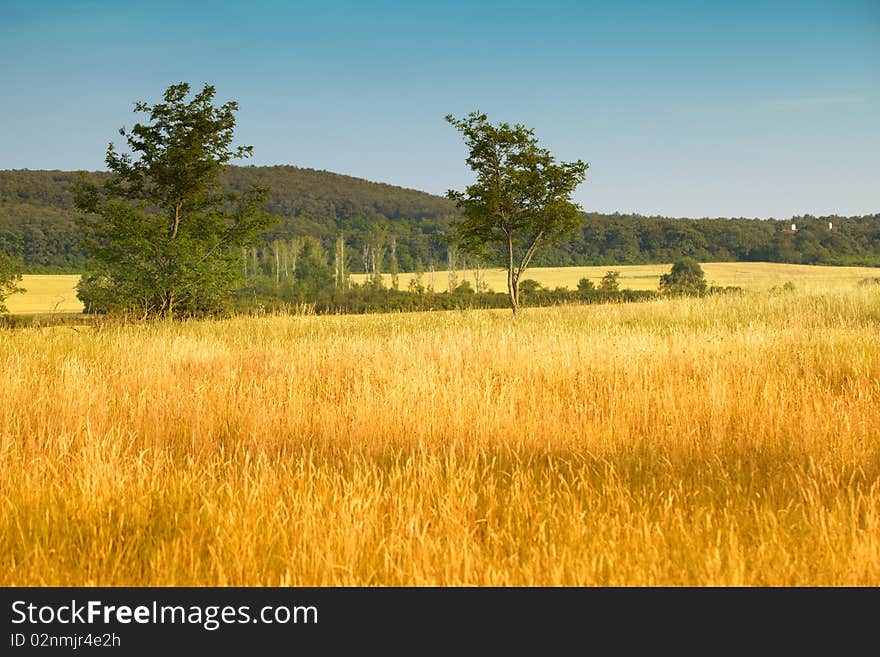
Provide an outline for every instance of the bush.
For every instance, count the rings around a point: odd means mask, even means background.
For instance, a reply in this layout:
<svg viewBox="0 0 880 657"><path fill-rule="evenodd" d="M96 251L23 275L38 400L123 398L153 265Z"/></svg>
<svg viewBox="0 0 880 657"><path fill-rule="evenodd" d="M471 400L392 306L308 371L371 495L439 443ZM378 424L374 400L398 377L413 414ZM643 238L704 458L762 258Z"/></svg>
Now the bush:
<svg viewBox="0 0 880 657"><path fill-rule="evenodd" d="M704 294L707 289L704 273L699 263L691 258L684 258L674 263L669 273L661 276L660 281L660 291L667 294L700 295Z"/></svg>
<svg viewBox="0 0 880 657"><path fill-rule="evenodd" d="M578 295L583 298L587 296L595 290L595 284L590 280L586 278L581 278L578 283L577 288Z"/></svg>
<svg viewBox="0 0 880 657"><path fill-rule="evenodd" d="M608 270L600 282L599 289L603 291L610 292L619 290L619 280L620 272L615 270Z"/></svg>
<svg viewBox="0 0 880 657"><path fill-rule="evenodd" d="M545 291L542 285L538 281L531 279L524 279L519 284L520 293L527 296L534 295L542 291Z"/></svg>

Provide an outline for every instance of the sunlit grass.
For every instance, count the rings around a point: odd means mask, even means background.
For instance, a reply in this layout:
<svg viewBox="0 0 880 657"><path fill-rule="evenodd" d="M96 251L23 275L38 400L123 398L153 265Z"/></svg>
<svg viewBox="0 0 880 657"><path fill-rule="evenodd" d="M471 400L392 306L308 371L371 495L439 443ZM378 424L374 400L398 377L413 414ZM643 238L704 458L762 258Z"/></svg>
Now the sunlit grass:
<svg viewBox="0 0 880 657"><path fill-rule="evenodd" d="M715 585L880 585L880 290L855 287L835 295L807 292L666 300L640 304L526 309L516 321L503 311L328 317L275 317L207 322L0 331L0 584L7 585Z"/></svg>

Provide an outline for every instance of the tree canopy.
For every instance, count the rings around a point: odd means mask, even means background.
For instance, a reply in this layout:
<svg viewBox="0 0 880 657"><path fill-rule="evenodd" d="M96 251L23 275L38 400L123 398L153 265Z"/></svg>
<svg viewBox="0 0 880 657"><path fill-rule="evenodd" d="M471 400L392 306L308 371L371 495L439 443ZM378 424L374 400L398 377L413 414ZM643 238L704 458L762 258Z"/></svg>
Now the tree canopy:
<svg viewBox="0 0 880 657"><path fill-rule="evenodd" d="M23 279L20 272L20 264L12 257L4 253L0 252L0 313L8 311L4 303L8 296L17 292L23 292L26 291L17 284Z"/></svg>
<svg viewBox="0 0 880 657"><path fill-rule="evenodd" d="M547 149L540 147L533 131L520 124L491 124L485 114L473 112L463 119L447 115L446 120L461 132L468 150L467 164L476 173L476 181L462 192L450 190L446 196L455 201L463 216L453 223L455 237L461 249L485 261L507 268L507 284L511 308L516 314L519 304L519 282L542 242L553 243L570 235L583 221L579 206L571 201L571 194L584 179L588 165L580 160L568 163L556 161Z"/></svg>
<svg viewBox="0 0 880 657"><path fill-rule="evenodd" d="M703 294L707 288L704 271L698 262L692 258L682 258L672 265L670 272L661 276L659 286L661 292L672 294Z"/></svg>
<svg viewBox="0 0 880 657"><path fill-rule="evenodd" d="M136 123L130 131L120 130L129 150L119 152L111 142L105 160L111 174L100 187L83 177L74 199L78 209L88 213L80 222L85 244L94 264L79 286L79 295L88 310L134 312L149 315L197 314L221 310L240 278L239 251L275 220L259 208L267 192L258 188L225 194L219 187L219 174L232 159L248 157L253 149L248 146L233 146L236 101L214 106L215 87L207 85L189 100L190 88L185 82L167 87L162 102L152 105L138 101L134 111L149 115L148 123Z"/></svg>

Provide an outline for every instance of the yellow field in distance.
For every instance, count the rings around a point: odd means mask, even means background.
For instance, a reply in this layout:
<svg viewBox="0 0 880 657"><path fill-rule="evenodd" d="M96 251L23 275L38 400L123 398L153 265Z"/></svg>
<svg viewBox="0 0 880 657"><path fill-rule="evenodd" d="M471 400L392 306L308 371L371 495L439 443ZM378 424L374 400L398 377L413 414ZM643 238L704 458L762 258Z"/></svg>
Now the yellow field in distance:
<svg viewBox="0 0 880 657"><path fill-rule="evenodd" d="M880 275L880 269L867 267L837 267L767 263L735 263L708 263L703 265L709 285L742 287L748 290L764 290L790 281L799 287L813 289L837 288L850 286L862 279ZM79 275L25 275L22 284L27 293L9 296L6 304L11 314L73 313L82 311L82 304L76 297L76 287ZM608 270L620 271L619 286L638 290L657 289L660 275L669 272L670 264L608 266L533 268L526 271L526 278L535 280L549 288L564 287L575 289L580 279L585 277L597 283ZM484 276L491 289L497 292L506 292L506 273L501 270L485 270ZM423 284L427 286L433 281L434 289L439 292L447 290L449 277L447 271L436 271L433 275L427 271L423 276ZM415 274L403 272L400 276L400 289L405 290ZM460 270L458 280L467 280L474 286L473 270ZM361 284L367 276L354 273L350 278ZM385 274L383 278L386 285L391 286L391 275Z"/></svg>
<svg viewBox="0 0 880 657"><path fill-rule="evenodd" d="M81 313L84 305L76 298L76 286L80 278L80 275L25 275L21 284L25 289L26 293L10 295L5 302L10 314Z"/></svg>
<svg viewBox="0 0 880 657"><path fill-rule="evenodd" d="M880 275L880 269L868 267L839 267L769 263L732 262L728 263L707 263L702 265L709 285L742 287L749 290L762 290L791 281L797 286L817 288L848 286L856 283L861 279ZM619 287L639 290L658 289L660 275L670 272L671 264L655 264L651 265L635 265L534 268L526 271L525 278L532 279L549 288L563 287L575 289L580 278L588 278L597 284L608 270L620 271ZM502 269L484 270L485 280L494 292L506 292L506 273ZM448 271L436 271L432 277L431 272L425 272L421 282L427 287L433 281L434 289L439 292L448 290ZM459 281L465 280L475 286L474 269L458 271ZM400 289L405 290L415 274L403 272L400 276ZM352 274L352 280L361 284L367 277L363 274ZM383 274L385 286L390 286L391 278L389 274Z"/></svg>

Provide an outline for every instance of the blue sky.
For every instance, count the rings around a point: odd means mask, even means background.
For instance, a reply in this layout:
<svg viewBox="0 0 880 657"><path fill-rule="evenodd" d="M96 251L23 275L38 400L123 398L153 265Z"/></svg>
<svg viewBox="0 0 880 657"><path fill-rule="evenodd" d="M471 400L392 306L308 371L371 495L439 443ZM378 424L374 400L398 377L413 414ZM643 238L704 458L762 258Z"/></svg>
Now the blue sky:
<svg viewBox="0 0 880 657"><path fill-rule="evenodd" d="M493 120L526 123L558 158L587 160L592 168L575 198L587 210L687 216L787 217L794 214L860 214L880 211L880 0L740 2L558 2L391 2L221 2L0 1L0 168L101 169L107 142L135 121L134 100L156 101L171 83L215 84L219 98L239 101L237 142L255 146L254 164L289 164L329 170L441 194L470 181L462 142L442 116L480 109Z"/></svg>

